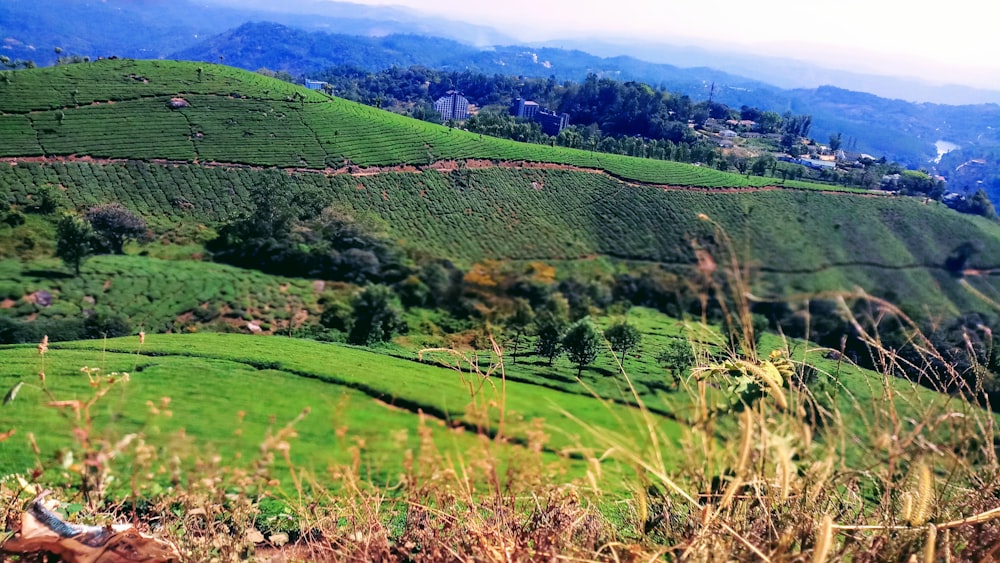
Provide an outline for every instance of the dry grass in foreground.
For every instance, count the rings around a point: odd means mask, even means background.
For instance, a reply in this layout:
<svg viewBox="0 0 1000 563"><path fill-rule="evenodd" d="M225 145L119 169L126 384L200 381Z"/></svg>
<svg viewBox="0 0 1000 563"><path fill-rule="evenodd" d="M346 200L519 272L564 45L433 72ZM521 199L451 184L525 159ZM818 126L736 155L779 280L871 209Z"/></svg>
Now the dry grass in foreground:
<svg viewBox="0 0 1000 563"><path fill-rule="evenodd" d="M61 516L80 524L134 523L140 531L175 544L186 561L286 560L317 561L635 561L662 558L687 561L745 560L984 561L996 557L1000 545L1000 502L993 416L959 397L924 404L900 397L889 376L870 402L843 409L844 393L825 373L812 376L826 385L802 384L807 366L789 360L785 351L777 350L762 358L747 344L722 361L705 356L682 388L693 397L697 413L680 445L661 435L651 416L641 410L636 421L649 423L641 440L628 440L617 430L590 426L582 415L577 422L606 448L583 456L590 471L581 480L558 478L544 460L545 427L539 426L525 445L513 446L486 413L497 412L487 385L470 385L469 417L484 420L477 446L460 457L445 453L436 444L429 421L421 415L419 448L402 451L404 472L388 486L370 480L360 456L320 477L295 467L291 458L298 423L308 412L282 426L275 426L262 441L257 458L231 467L175 436L156 444L140 434L112 437L94 427L93 411L114 387L128 384L126 374L85 373L92 383L90 398L65 400L42 380L49 406L65 412L71 456L55 480L40 456L33 473L6 477L0 484L0 502L9 536L18 530L20 515L42 486L53 490L50 496L63 501ZM502 401L502 363L483 373L468 364L467 381L495 381ZM628 494L612 493L624 487L605 476L614 463L628 467ZM288 467L292 487L278 488L274 478L279 467ZM27 555L21 561L43 561L41 555ZM48 350L40 344L41 362Z"/></svg>

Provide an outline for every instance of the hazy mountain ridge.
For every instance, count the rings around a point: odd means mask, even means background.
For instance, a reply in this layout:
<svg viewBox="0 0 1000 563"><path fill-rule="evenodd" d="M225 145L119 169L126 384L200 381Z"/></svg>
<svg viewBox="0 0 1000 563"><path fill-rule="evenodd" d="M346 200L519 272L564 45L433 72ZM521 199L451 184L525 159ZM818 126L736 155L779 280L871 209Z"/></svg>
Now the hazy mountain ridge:
<svg viewBox="0 0 1000 563"><path fill-rule="evenodd" d="M164 58L201 40L237 27L249 21L270 21L303 29L323 30L328 32L378 36L403 33L418 33L452 38L470 43L501 42L508 38L490 28L453 22L391 7L376 8L343 2L282 2L282 11L276 11L269 2L195 2L191 0L150 0L140 1L118 0L5 0L0 6L0 53L12 59L29 59L40 65L54 64L58 56L53 49L60 46L64 53L92 57L113 55L138 58Z"/></svg>
<svg viewBox="0 0 1000 563"><path fill-rule="evenodd" d="M656 63L668 63L683 67L709 67L738 75L751 74L758 80L783 89L809 89L824 85L835 85L843 89L871 93L884 98L905 100L915 103L930 103L954 105L972 105L986 103L1000 103L1000 90L990 90L960 85L933 83L933 76L915 77L900 77L874 74L858 70L845 70L824 67L807 60L785 57L772 57L725 50L725 45L714 49L637 41L616 40L600 41L568 39L543 42L538 45L561 48L579 48L598 56L615 56L623 54Z"/></svg>

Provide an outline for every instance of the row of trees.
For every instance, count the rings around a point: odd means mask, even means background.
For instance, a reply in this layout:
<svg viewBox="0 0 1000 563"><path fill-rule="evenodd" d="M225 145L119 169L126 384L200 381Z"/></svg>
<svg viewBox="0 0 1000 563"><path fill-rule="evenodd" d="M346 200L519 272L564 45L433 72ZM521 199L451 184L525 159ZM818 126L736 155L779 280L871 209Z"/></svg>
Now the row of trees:
<svg viewBox="0 0 1000 563"><path fill-rule="evenodd" d="M594 362L607 341L612 351L620 355L619 361L624 364L627 353L636 349L641 341L641 333L636 326L626 321L619 321L603 331L587 316L572 323L568 322L568 307L565 303L562 312L554 312L551 306L545 309L538 319L526 300L521 299L513 315L505 320L513 364L517 363L521 340L531 331L535 337L534 354L547 359L550 367L558 356L565 354L578 369L577 376L581 375L584 368ZM345 334L347 343L368 346L389 341L393 336L408 331L402 315L401 303L391 288L383 285L370 285L355 295L348 305L337 303L330 304L319 321L322 326Z"/></svg>
<svg viewBox="0 0 1000 563"><path fill-rule="evenodd" d="M522 275L501 274L498 266L485 263L463 272L447 262L431 261L401 269L392 285L374 284L362 277L356 283L370 283L347 303L329 303L320 324L342 333L347 342L364 346L386 341L408 329L403 317L403 307L445 308L458 323L455 328L469 327L461 319L503 326L513 363L517 363L525 336L534 336L532 352L551 363L563 353L577 368L577 375L595 360L607 341L621 363L641 344L641 335L635 326L623 320L601 332L589 315L610 309L614 301L654 307L674 315L688 313L698 300L681 292L682 281L652 267L617 276L609 287L595 280L581 281L570 279L555 283L550 266L534 264ZM118 203L93 206L81 215L64 215L57 223L57 255L77 272L85 258L95 253L121 253L129 240L144 240L148 235L144 221ZM790 336L806 337L843 352L864 365L868 352L862 338L845 325L835 304L816 300L803 313L780 303L755 305L753 334L758 335L769 324ZM976 335L989 334L996 321L978 316L927 330L948 364L933 368L943 375L956 367L970 379L967 384L984 385L988 395L1000 393L1000 380L994 374L1000 371L1000 358L985 339ZM883 342L906 357L912 349L901 327L878 326ZM72 328L73 337L125 331L98 319ZM281 213L267 213L258 208L254 224L271 237L280 232ZM676 374L683 369L685 350L663 350L657 360ZM17 341L24 327L8 323L6 341ZM349 225L340 232L352 234L342 240L369 236ZM719 306L708 302L709 314ZM865 319L863 307L854 313Z"/></svg>

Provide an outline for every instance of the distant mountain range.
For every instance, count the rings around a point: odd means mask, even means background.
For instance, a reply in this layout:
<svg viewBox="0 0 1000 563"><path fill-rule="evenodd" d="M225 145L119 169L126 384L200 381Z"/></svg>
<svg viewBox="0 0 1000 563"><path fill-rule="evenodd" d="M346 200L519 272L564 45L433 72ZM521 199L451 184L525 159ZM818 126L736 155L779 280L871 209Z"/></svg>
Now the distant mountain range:
<svg viewBox="0 0 1000 563"><path fill-rule="evenodd" d="M813 88L823 85L833 85L845 89L870 93L886 98L954 105L1000 103L1000 90L989 90L953 84L942 85L931 82L934 76L914 77L900 77L826 68L806 60L756 55L695 47L633 41L558 40L545 42L539 46L584 50L594 55L609 56L627 55L651 62L666 63L683 67L709 67L739 75L751 75L757 80L785 89Z"/></svg>
<svg viewBox="0 0 1000 563"><path fill-rule="evenodd" d="M266 0L217 0L209 4L183 0L5 0L0 6L0 51L12 59L31 59L42 65L55 63L57 45L66 54L95 56L112 55L140 58L176 58L224 63L251 70L265 67L301 76L334 65L351 64L370 70L415 64L444 69L580 80L590 73L647 83L702 100L709 97L733 107L747 105L780 112L807 113L813 116L811 136L822 142L838 131L852 148L917 167L929 167L938 153L934 143L942 139L961 146L968 155L1000 145L1000 106L993 104L953 106L888 99L833 86L787 89L768 83L799 84L808 70L839 76L843 84L859 83L874 77L819 69L797 61L720 54L696 49L637 44L627 48L604 43L557 43L607 54L629 51L659 61L651 62L630 56L603 57L580 50L543 46L511 46L511 39L489 28L425 16L406 9L309 0L289 0L277 8ZM715 68L744 69L754 61L755 80ZM968 99L988 99L989 93L964 89ZM914 89L912 81L885 79L884 83ZM714 66L679 67L662 61L667 60L683 65L702 63Z"/></svg>
<svg viewBox="0 0 1000 563"><path fill-rule="evenodd" d="M257 0L4 0L0 4L0 52L12 59L30 59L40 65L54 64L57 57L53 47L59 47L65 52L91 56L112 55L135 58L162 58L207 38L251 21L269 21L301 29L366 36L380 36L403 33L438 36L472 44L509 43L512 39L489 28L420 15L408 10L389 7L374 8L345 2L321 2L314 0L285 0L278 11L274 2Z"/></svg>

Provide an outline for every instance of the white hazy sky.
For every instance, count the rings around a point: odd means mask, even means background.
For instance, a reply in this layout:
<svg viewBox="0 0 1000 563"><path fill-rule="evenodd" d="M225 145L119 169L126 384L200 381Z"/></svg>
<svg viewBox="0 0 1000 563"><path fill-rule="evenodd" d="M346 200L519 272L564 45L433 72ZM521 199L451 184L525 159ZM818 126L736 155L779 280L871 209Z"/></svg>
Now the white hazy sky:
<svg viewBox="0 0 1000 563"><path fill-rule="evenodd" d="M914 76L938 83L950 82L994 89L1000 88L1000 37L996 17L1000 8L981 0L952 0L938 4L896 0L766 0L744 1L722 0L491 0L350 0L356 3L406 6L424 12L492 27L525 41L586 37L626 40L630 38L775 55L815 61L825 66L868 72Z"/></svg>

